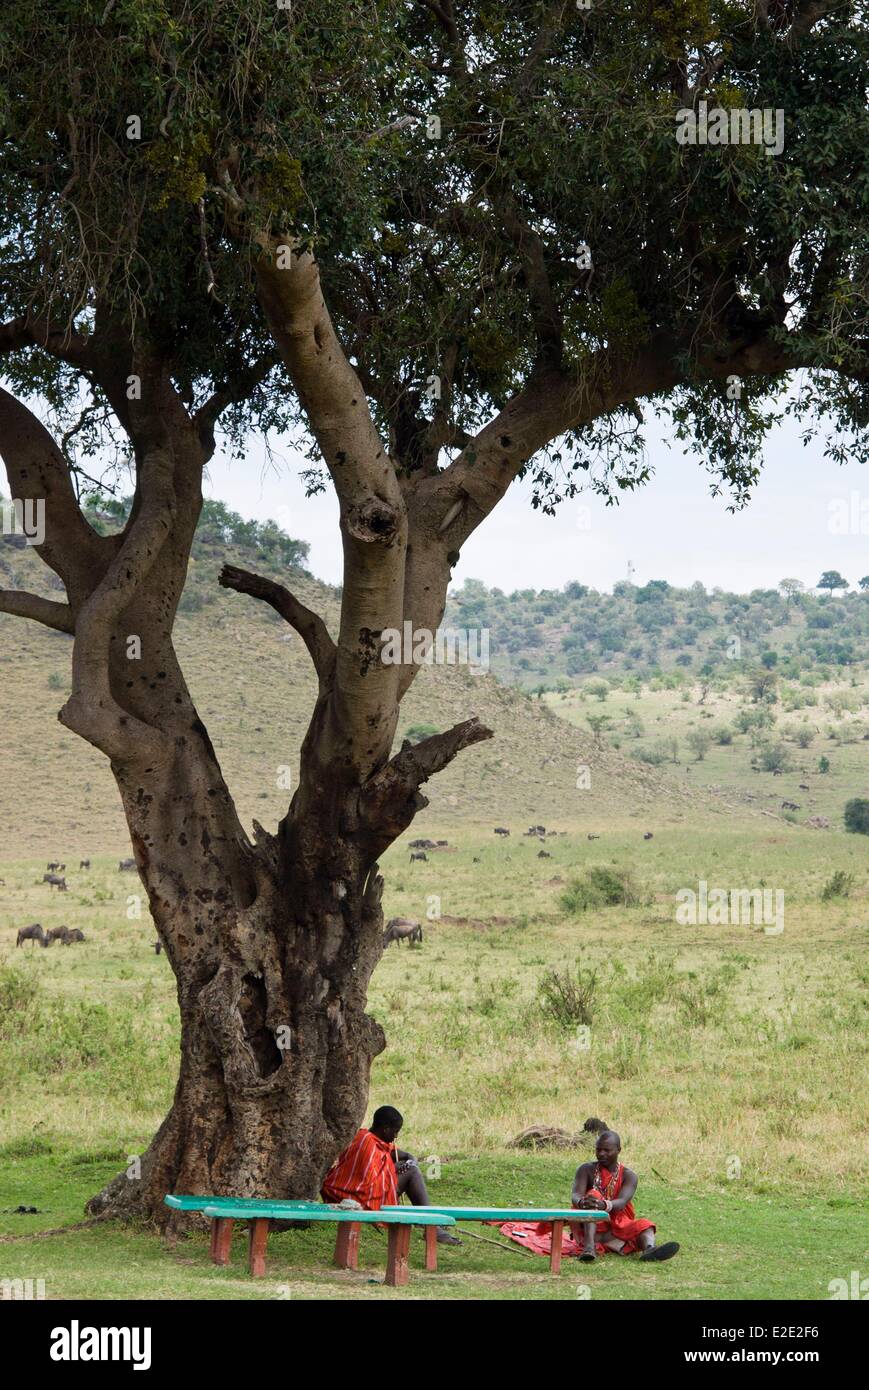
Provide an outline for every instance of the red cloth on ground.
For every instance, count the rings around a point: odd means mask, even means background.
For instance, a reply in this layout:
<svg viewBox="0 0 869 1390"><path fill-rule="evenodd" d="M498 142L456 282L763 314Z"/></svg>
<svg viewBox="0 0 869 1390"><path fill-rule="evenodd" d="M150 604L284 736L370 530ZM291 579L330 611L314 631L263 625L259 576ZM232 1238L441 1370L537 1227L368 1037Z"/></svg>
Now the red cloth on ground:
<svg viewBox="0 0 869 1390"><path fill-rule="evenodd" d="M633 1203L629 1201L622 1210L612 1213L600 1213L603 1219L596 1223L596 1254L612 1253L631 1254L637 1250L637 1239L643 1231L657 1229L649 1219L636 1218ZM552 1222L508 1222L499 1225L502 1234L540 1255L550 1256L552 1244ZM601 1187L605 1189L609 1198L614 1200L618 1196L623 1180L623 1165L619 1164L616 1175L611 1175L605 1167L600 1169ZM585 1246L577 1243L569 1226L565 1225L562 1236L562 1253L566 1256L579 1256ZM609 1251L602 1241L612 1236L626 1242L621 1252ZM588 1196L603 1197L603 1192L597 1188L590 1188Z"/></svg>
<svg viewBox="0 0 869 1390"><path fill-rule="evenodd" d="M367 1210L377 1210L386 1205L396 1205L398 1200L396 1167L394 1146L379 1139L369 1130L361 1128L350 1144L340 1155L323 1180L321 1195L325 1202L339 1203L346 1198L353 1198Z"/></svg>

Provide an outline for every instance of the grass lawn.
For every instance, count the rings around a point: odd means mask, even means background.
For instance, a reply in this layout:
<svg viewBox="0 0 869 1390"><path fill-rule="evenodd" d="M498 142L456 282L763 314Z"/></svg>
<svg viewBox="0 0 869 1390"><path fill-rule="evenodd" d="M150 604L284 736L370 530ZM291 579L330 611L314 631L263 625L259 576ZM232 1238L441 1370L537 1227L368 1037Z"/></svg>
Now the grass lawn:
<svg viewBox="0 0 869 1390"><path fill-rule="evenodd" d="M411 1247L412 1280L404 1290L383 1287L386 1237L363 1228L358 1273L331 1269L334 1227L271 1234L266 1280L254 1282L247 1277L245 1234L238 1226L229 1268L210 1265L206 1235L195 1234L169 1244L152 1234L105 1225L44 1236L38 1231L78 1220L86 1197L116 1170L110 1163L80 1164L69 1158L44 1156L3 1162L0 1178L0 1204L5 1209L25 1201L44 1209L40 1216L15 1216L3 1210L0 1243L0 1278L44 1279L46 1299L370 1299L549 1300L556 1299L799 1300L828 1298L828 1281L866 1267L869 1242L864 1213L856 1200L821 1196L803 1200L714 1192L698 1193L641 1177L639 1211L656 1219L660 1239L679 1239L683 1248L675 1260L659 1265L642 1265L634 1258L607 1256L591 1267L567 1258L558 1277L549 1276L547 1261L513 1246L502 1251L473 1238L481 1235L507 1245L496 1228L473 1225L459 1227L462 1249L440 1248L438 1272L424 1273L422 1233L414 1232ZM561 1203L573 1173L573 1155L523 1154L515 1157L457 1158L446 1161L435 1189L438 1200L454 1204L495 1203L508 1192L517 1202Z"/></svg>

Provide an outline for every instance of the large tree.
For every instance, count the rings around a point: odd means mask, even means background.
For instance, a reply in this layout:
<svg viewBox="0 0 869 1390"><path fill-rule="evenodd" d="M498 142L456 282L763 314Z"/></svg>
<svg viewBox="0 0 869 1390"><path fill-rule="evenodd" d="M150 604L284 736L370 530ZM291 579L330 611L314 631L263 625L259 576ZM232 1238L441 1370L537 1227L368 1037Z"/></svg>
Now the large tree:
<svg viewBox="0 0 869 1390"><path fill-rule="evenodd" d="M859 3L596 0L590 8L561 0L297 0L6 0L1 13L0 347L8 390L0 393L0 445L13 498L45 503L45 533L37 552L66 588L66 601L2 591L0 608L74 635L72 693L58 717L111 760L154 920L176 977L183 1034L174 1104L143 1160L141 1182L115 1181L90 1204L95 1212L160 1216L167 1189L307 1196L363 1115L371 1062L385 1038L365 1012L367 984L381 952L380 856L425 803L420 786L466 746L490 735L475 719L400 750L393 747L399 706L418 669L381 660L384 629L437 629L459 550L520 474L532 473L535 503L547 508L586 485L611 497L644 481L643 413L663 414L737 506L749 497L765 432L783 410L828 433L832 454L864 449L869 400L866 60L869 29ZM227 566L220 582L244 598L269 603L302 637L320 682L291 803L275 832L242 826L172 647L172 631L217 430L241 454L251 433L293 428L308 442L310 488L333 486L339 502L345 577L338 634L277 583ZM684 111L783 111L785 144L684 142ZM112 464L135 475L133 512L118 534L96 535L79 505L93 475Z"/></svg>

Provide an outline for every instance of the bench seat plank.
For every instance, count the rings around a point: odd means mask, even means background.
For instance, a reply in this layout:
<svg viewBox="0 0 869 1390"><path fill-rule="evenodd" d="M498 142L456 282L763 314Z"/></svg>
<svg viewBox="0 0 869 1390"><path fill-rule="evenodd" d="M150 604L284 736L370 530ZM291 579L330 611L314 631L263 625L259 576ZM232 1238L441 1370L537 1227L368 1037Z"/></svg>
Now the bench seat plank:
<svg viewBox="0 0 869 1390"><path fill-rule="evenodd" d="M431 1206L423 1208L413 1208L415 1212L424 1211L438 1214L444 1218L450 1217L455 1221L547 1221L586 1221L605 1222L609 1220L609 1214L601 1211L584 1211L577 1209L551 1209L492 1207ZM393 1210L408 1210L408 1207L382 1207L383 1212Z"/></svg>
<svg viewBox="0 0 869 1390"><path fill-rule="evenodd" d="M232 1206L261 1205L263 1199L224 1197L205 1195L179 1195L169 1194L164 1199L164 1203L172 1209L188 1212L202 1212L206 1206ZM282 1205L299 1208L322 1207L323 1202L313 1199L278 1199Z"/></svg>
<svg viewBox="0 0 869 1390"><path fill-rule="evenodd" d="M365 1224L428 1225L454 1225L453 1218L427 1208L407 1207L373 1210L340 1209L322 1204L305 1208L295 1207L285 1202L249 1200L241 1203L207 1204L202 1210L205 1217L242 1220L249 1219L281 1219L330 1222L348 1222Z"/></svg>

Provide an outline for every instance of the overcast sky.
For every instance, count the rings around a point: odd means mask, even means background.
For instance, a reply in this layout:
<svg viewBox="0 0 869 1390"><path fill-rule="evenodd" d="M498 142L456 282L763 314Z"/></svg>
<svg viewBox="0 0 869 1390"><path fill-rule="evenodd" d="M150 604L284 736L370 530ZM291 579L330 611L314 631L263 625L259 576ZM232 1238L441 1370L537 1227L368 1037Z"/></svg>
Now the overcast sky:
<svg viewBox="0 0 869 1390"><path fill-rule="evenodd" d="M812 588L824 569L837 568L852 585L869 572L869 469L853 463L840 467L824 459L820 441L803 448L797 427L788 421L767 441L765 469L752 501L742 513L729 514L726 497L711 498L708 475L693 457L683 457L680 443L669 449L659 437L650 440L648 456L655 475L638 493L623 496L619 506L609 508L590 495L563 504L554 519L531 509L529 482L514 484L503 501L466 544L453 576L454 585L471 576L508 592L520 588L559 588L573 579L605 592L628 575L629 561L637 584L659 577L681 587L696 581L741 592L758 587L775 587L783 577L796 577ZM245 462L229 462L217 454L210 465L207 491L247 518L276 519L290 535L310 542L310 569L326 582L340 582L341 560L335 497L330 493L306 500L299 476L304 464L289 438L276 443L281 464L268 464L262 444L253 440Z"/></svg>

